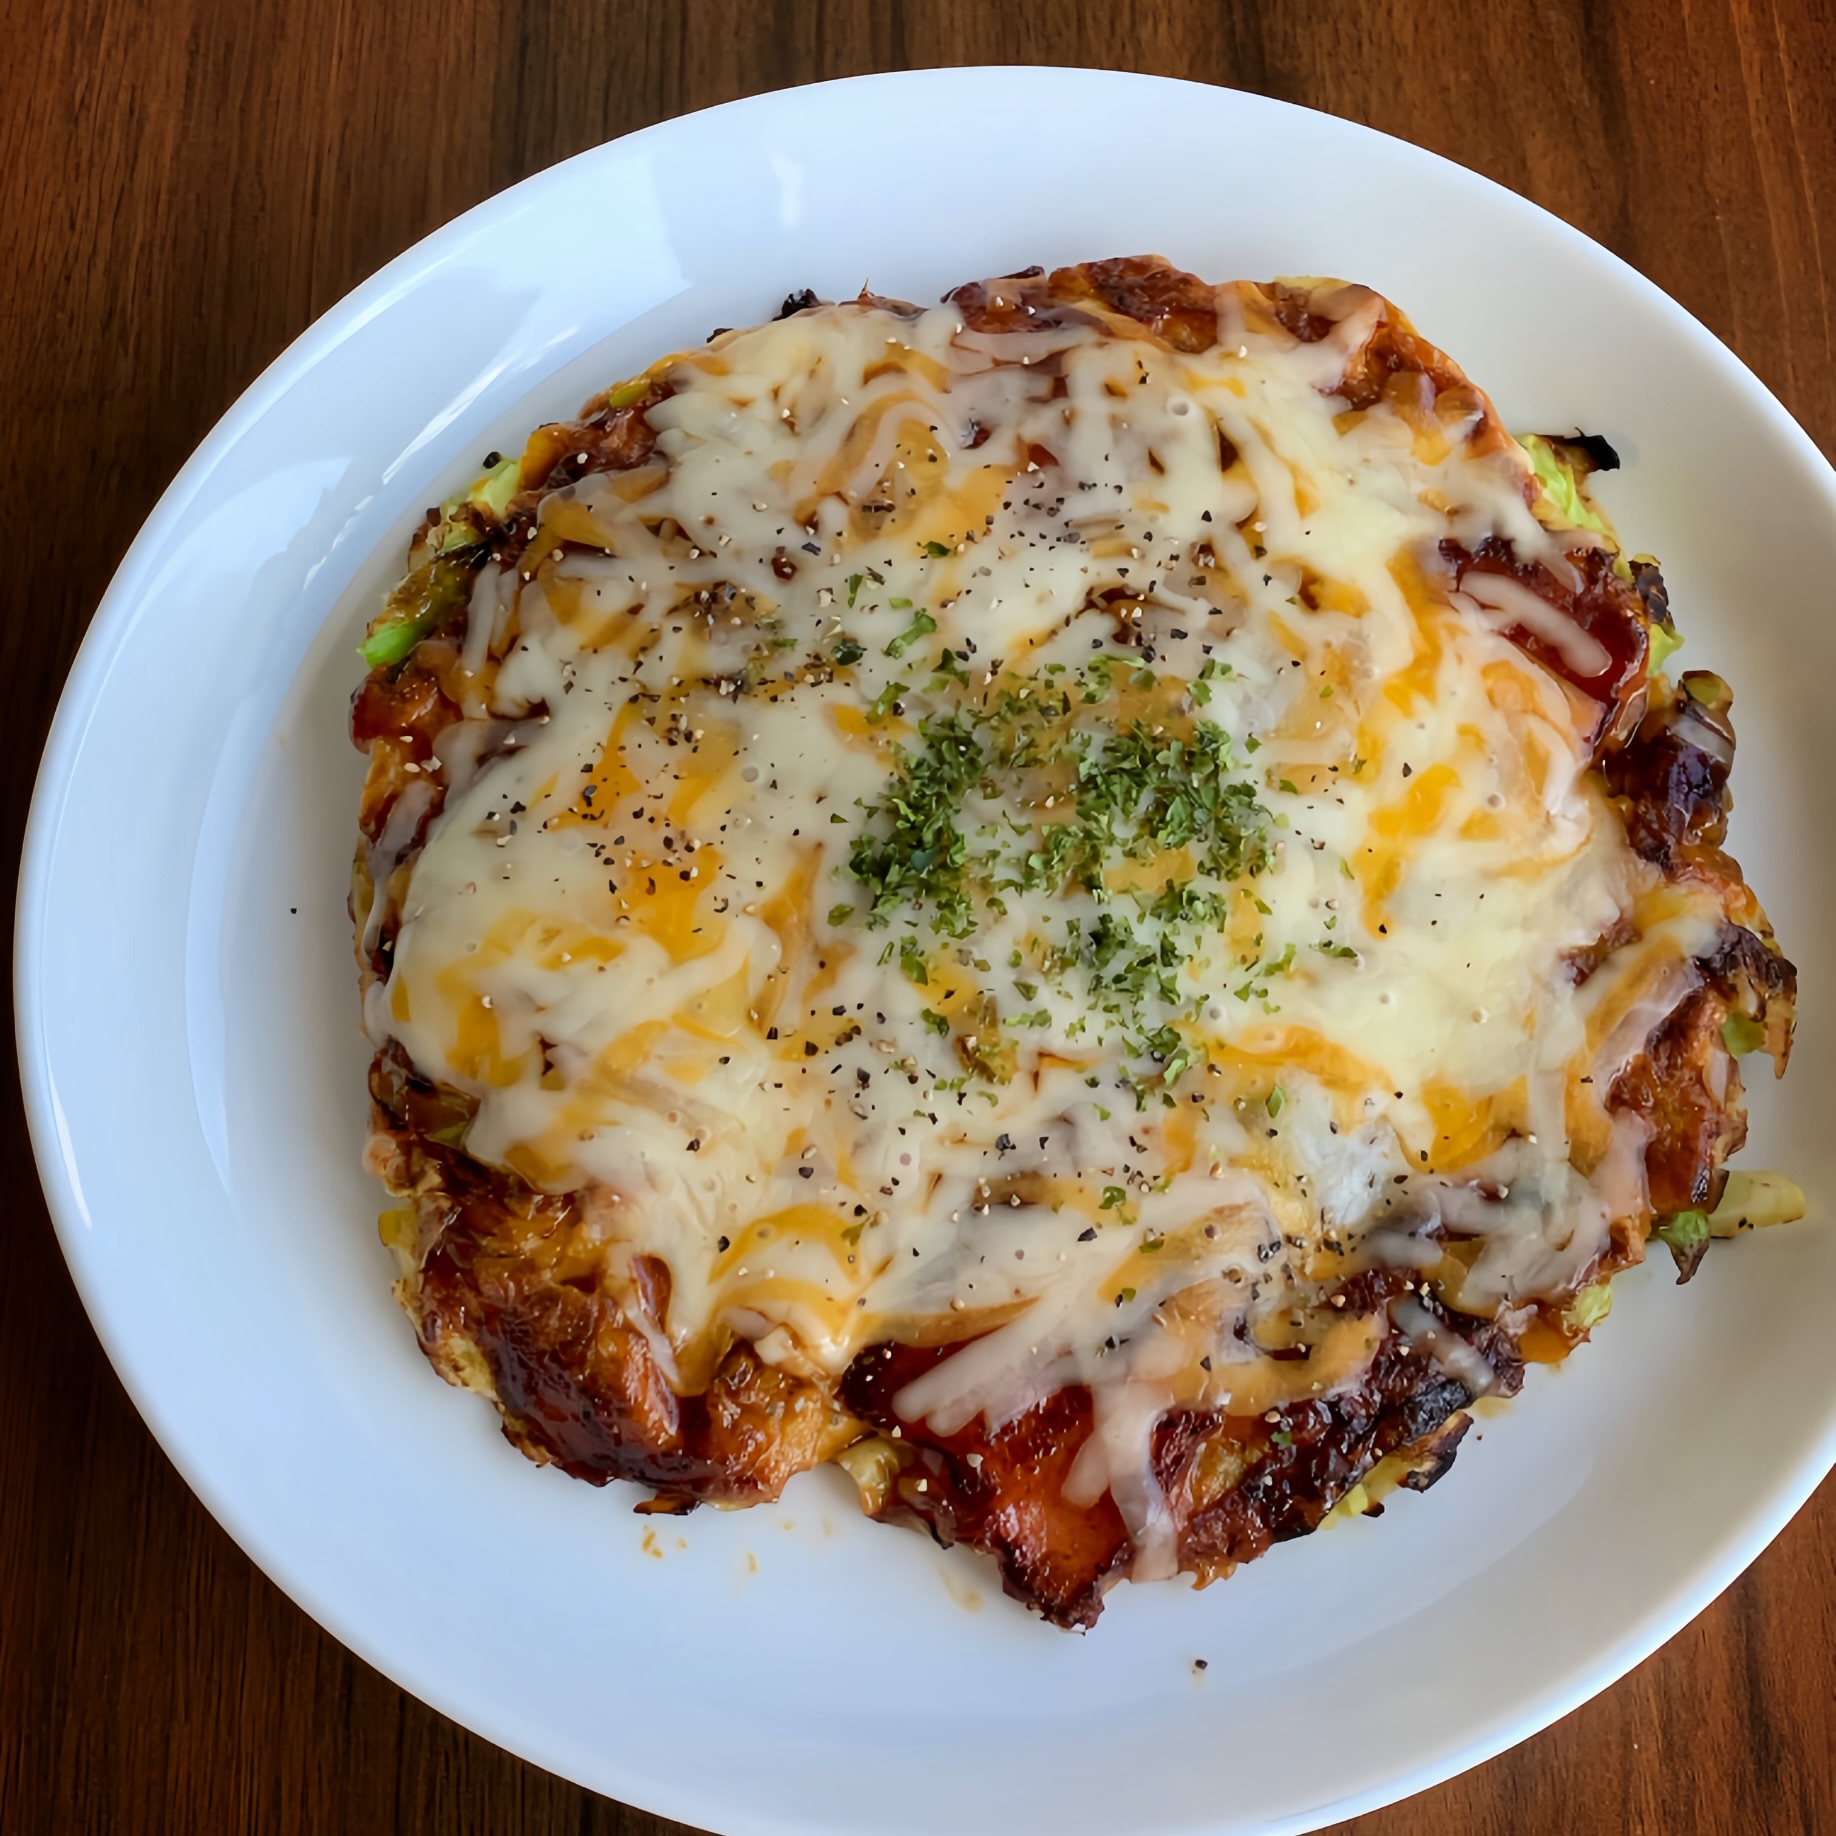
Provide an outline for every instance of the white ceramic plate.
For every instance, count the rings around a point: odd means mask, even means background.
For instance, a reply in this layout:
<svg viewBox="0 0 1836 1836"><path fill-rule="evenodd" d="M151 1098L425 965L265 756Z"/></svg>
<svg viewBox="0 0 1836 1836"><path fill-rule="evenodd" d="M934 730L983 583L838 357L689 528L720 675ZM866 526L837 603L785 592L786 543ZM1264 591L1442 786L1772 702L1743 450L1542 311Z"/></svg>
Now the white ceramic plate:
<svg viewBox="0 0 1836 1836"><path fill-rule="evenodd" d="M1215 1589L1121 1588L1088 1639L1045 1630L1003 1599L981 1559L862 1521L834 1473L796 1481L780 1507L645 1523L623 1487L599 1492L523 1462L482 1404L437 1382L390 1299L374 1189L358 1168L366 1095L344 901L361 764L344 737L356 639L419 513L497 447L671 347L767 316L793 287L934 297L959 280L1028 264L1155 250L1211 278L1333 272L1387 291L1491 390L1513 426L1605 432L1627 460L1603 493L1631 542L1663 555L1691 661L1722 668L1739 689L1738 850L1805 973L1798 1060L1782 1092L1760 1091L1749 1164L1787 1166L1815 1193L1833 1189L1836 1139L1819 1114L1836 1042L1819 950L1836 896L1836 838L1822 738L1836 665L1836 490L1811 442L1721 344L1618 260L1511 194L1416 149L1333 119L1241 94L1115 73L1004 68L870 78L762 97L651 129L547 171L428 238L321 319L247 392L182 471L121 566L73 670L45 757L24 860L16 963L21 1062L37 1153L67 1255L96 1326L139 1407L189 1482L261 1567L336 1635L407 1688L493 1741L614 1796L723 1833L1305 1830L1426 1786L1531 1734L1619 1676L1696 1613L1774 1536L1836 1456L1836 1236L1812 1222L1718 1248L1684 1291L1657 1265L1621 1282L1620 1309L1596 1343L1474 1434L1442 1489L1271 1555Z"/></svg>

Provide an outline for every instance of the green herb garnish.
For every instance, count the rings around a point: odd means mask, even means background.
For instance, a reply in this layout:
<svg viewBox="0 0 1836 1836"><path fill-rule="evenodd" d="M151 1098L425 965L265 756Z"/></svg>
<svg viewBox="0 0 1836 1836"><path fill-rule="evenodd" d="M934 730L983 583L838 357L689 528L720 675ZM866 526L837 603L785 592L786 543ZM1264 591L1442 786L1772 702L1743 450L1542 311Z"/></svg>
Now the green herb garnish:
<svg viewBox="0 0 1836 1836"><path fill-rule="evenodd" d="M974 908L962 880L969 844L957 820L965 793L981 778L987 761L967 715L928 716L919 724L923 750L903 754L892 782L868 813L885 824L885 834L870 830L854 839L849 868L871 894L868 923L883 926L895 910L911 905L929 909L935 928L955 937L967 936L974 927ZM891 694L883 690L881 700L890 704Z"/></svg>
<svg viewBox="0 0 1836 1836"><path fill-rule="evenodd" d="M886 645L884 654L895 659L902 657L907 649L920 638L937 630L937 621L921 607L916 612L908 628ZM908 609L912 603L908 600L895 599L889 602L894 609Z"/></svg>

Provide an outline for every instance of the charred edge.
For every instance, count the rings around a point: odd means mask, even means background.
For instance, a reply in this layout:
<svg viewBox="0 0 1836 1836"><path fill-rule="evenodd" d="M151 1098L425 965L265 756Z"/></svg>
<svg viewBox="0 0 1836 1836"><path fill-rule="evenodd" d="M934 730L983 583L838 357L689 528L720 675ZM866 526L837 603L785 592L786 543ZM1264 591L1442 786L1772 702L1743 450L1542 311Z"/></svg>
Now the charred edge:
<svg viewBox="0 0 1836 1836"><path fill-rule="evenodd" d="M1621 459L1613 445L1602 435L1577 432L1567 437L1566 444L1579 449L1585 456L1591 469L1602 472L1620 469Z"/></svg>
<svg viewBox="0 0 1836 1836"><path fill-rule="evenodd" d="M1471 1416L1462 1411L1449 1418L1440 1429L1417 1445L1403 1450L1403 1456L1413 1462L1399 1483L1405 1488L1419 1493L1428 1491L1450 1471L1455 1462L1457 1452L1472 1424Z"/></svg>

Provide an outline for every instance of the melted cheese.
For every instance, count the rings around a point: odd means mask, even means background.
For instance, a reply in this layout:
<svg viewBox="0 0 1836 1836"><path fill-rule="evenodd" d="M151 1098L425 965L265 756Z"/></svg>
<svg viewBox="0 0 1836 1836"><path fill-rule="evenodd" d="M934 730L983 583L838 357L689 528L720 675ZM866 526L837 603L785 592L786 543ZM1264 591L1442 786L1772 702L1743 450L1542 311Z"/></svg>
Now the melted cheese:
<svg viewBox="0 0 1836 1836"><path fill-rule="evenodd" d="M1149 1571L1172 1560L1147 1450L1156 1419L1175 1402L1258 1411L1357 1381L1386 1326L1317 1309L1319 1291L1369 1263L1435 1268L1442 1219L1479 1238L1457 1304L1486 1313L1583 1283L1615 1218L1643 1208L1641 1137L1597 1100L1632 1028L1714 936L1713 904L1671 892L1660 922L1642 922L1656 888L1592 777L1571 696L1500 631L1518 617L1588 671L1595 642L1489 576L1457 593L1436 545L1500 535L1552 568L1591 537L1538 522L1517 448L1401 396L1354 414L1331 391L1372 310L1353 303L1332 339L1298 345L1224 288L1219 346L1192 357L1093 324L1003 335L968 332L949 306L909 319L868 307L812 310L657 367L675 392L651 411L659 464L550 493L526 554L478 579L468 727L522 741L453 784L407 885L388 989L367 1011L427 1075L477 1100L467 1150L546 1189L588 1191L610 1271L639 1251L670 1267L669 1352L688 1383L738 1334L776 1360L834 1375L874 1339L976 1340L909 1387L898 1407L947 1431L981 1414L996 1426L1069 1381L1093 1387L1097 1428L1072 1477L1079 1497L1115 1496ZM1024 783L971 783L952 824L975 854L1025 855L1081 809L1069 733L1217 739L1268 821L1266 858L1234 879L1203 875L1187 843L1106 861L1092 884L974 885L972 927L940 935L934 906L872 908L854 850L887 830L895 774L934 747L936 718L1061 691L1074 707L1046 736L1059 761ZM1076 954L1107 914L1137 949L1168 939L1170 976L1106 1012ZM1644 934L1577 989L1564 958L1628 919ZM1169 880L1222 897L1209 925L1155 915ZM1457 1355L1420 1309L1387 1327ZM1266 1355L1305 1338L1305 1363Z"/></svg>

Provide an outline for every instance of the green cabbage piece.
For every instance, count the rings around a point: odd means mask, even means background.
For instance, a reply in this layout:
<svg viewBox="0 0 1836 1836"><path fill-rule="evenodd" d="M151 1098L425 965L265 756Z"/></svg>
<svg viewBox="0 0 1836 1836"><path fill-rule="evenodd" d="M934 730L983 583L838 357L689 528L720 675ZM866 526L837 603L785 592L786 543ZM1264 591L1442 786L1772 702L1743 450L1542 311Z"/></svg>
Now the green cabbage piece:
<svg viewBox="0 0 1836 1836"><path fill-rule="evenodd" d="M1766 1038L1767 1028L1758 1020L1739 1012L1731 1013L1723 1023L1720 1030L1723 1040L1731 1054L1737 1057L1748 1055L1762 1047Z"/></svg>
<svg viewBox="0 0 1836 1836"><path fill-rule="evenodd" d="M1610 537L1611 533L1604 519L1587 503L1573 470L1547 438L1528 433L1519 437L1519 442L1530 459L1534 471L1558 513L1570 523Z"/></svg>
<svg viewBox="0 0 1836 1836"><path fill-rule="evenodd" d="M475 480L466 490L445 501L441 508L441 516L450 526L438 553L446 555L477 546L486 538L461 515L468 507L482 510L491 522L501 524L520 481L520 458L513 456L501 460Z"/></svg>
<svg viewBox="0 0 1836 1836"><path fill-rule="evenodd" d="M1595 1282L1579 1291L1564 1316L1565 1322L1573 1331L1590 1331L1611 1313L1613 1300L1610 1280Z"/></svg>
<svg viewBox="0 0 1836 1836"><path fill-rule="evenodd" d="M502 522L510 501L518 488L521 460L517 455L504 459L475 482L468 495L471 502L485 509L495 521Z"/></svg>
<svg viewBox="0 0 1836 1836"><path fill-rule="evenodd" d="M1733 692L1723 679L1710 671L1693 671L1685 673L1679 685L1688 697L1711 711L1720 711L1730 707L1733 699Z"/></svg>
<svg viewBox="0 0 1836 1836"><path fill-rule="evenodd" d="M1674 1215L1658 1227L1655 1234L1680 1256L1687 1256L1706 1243L1711 1234L1708 1215L1699 1210L1685 1210Z"/></svg>
<svg viewBox="0 0 1836 1836"><path fill-rule="evenodd" d="M1671 627L1653 623L1649 628L1647 671L1652 674L1661 669L1665 664L1683 645L1683 637Z"/></svg>
<svg viewBox="0 0 1836 1836"><path fill-rule="evenodd" d="M431 632L467 591L471 570L467 565L441 556L412 573L390 595L382 614L358 649L365 662L372 668L401 662Z"/></svg>
<svg viewBox="0 0 1836 1836"><path fill-rule="evenodd" d="M359 653L370 667L395 664L405 658L433 626L431 616L413 615L380 627L369 635L359 647Z"/></svg>

